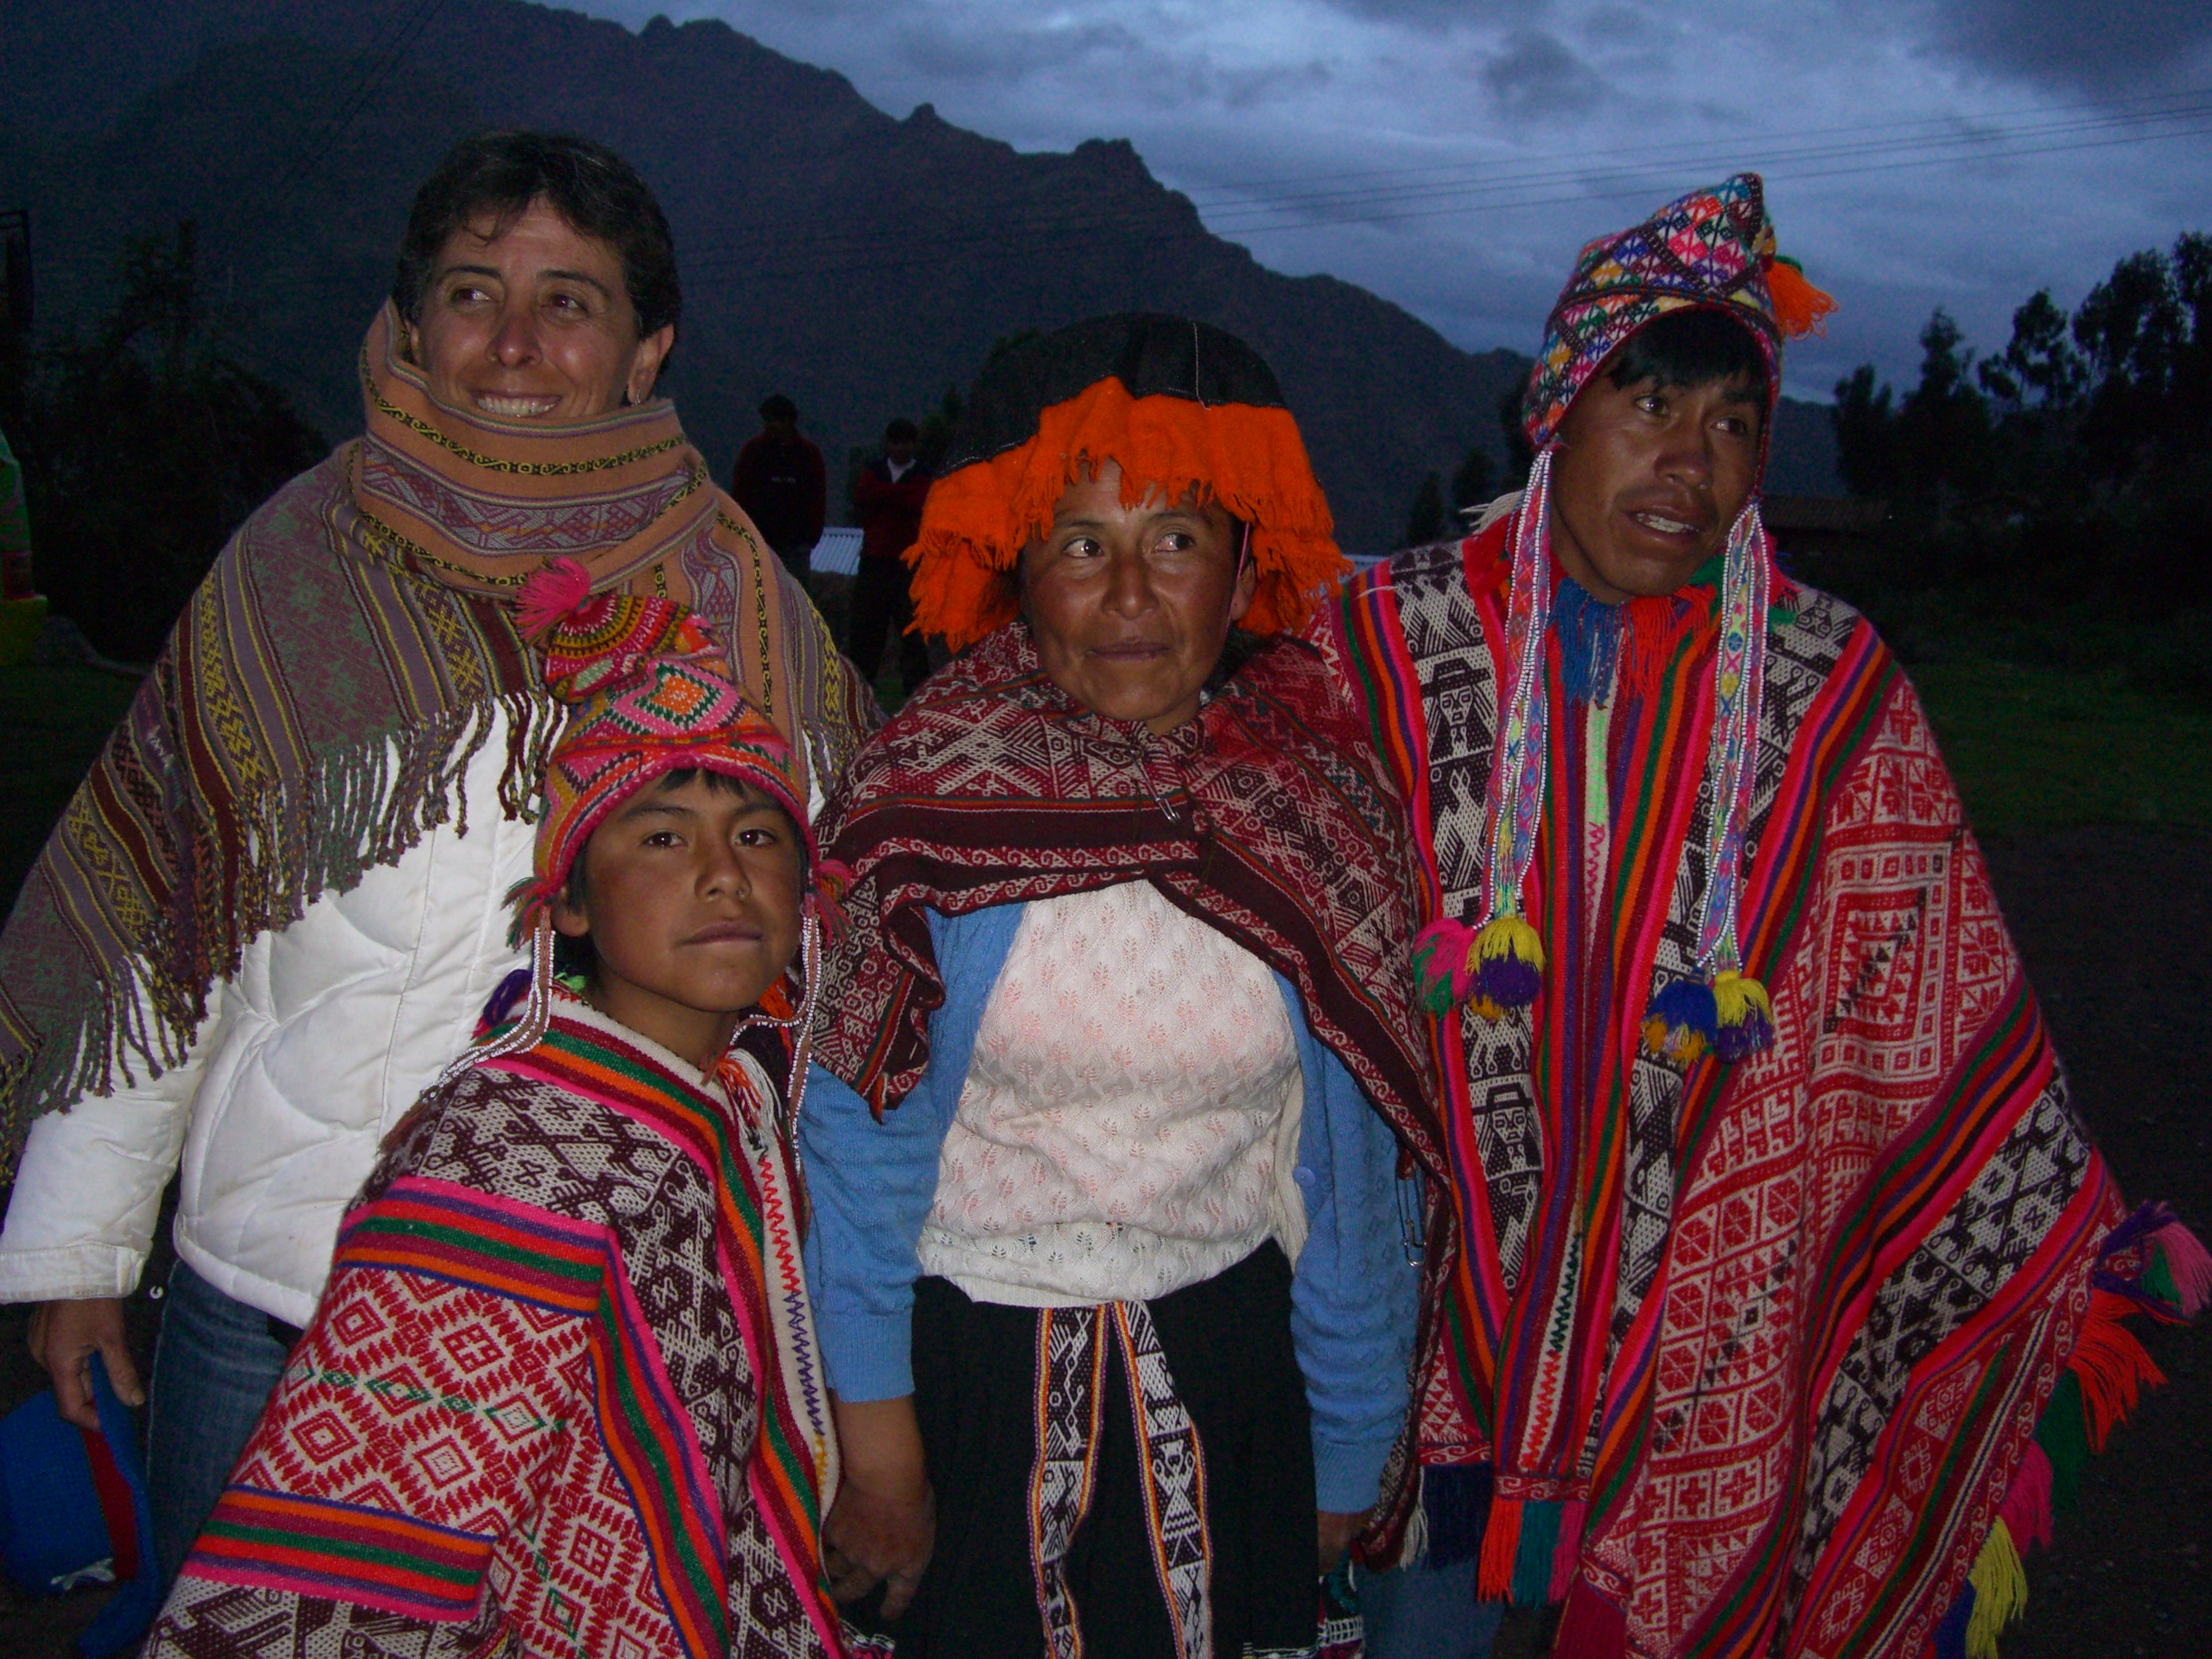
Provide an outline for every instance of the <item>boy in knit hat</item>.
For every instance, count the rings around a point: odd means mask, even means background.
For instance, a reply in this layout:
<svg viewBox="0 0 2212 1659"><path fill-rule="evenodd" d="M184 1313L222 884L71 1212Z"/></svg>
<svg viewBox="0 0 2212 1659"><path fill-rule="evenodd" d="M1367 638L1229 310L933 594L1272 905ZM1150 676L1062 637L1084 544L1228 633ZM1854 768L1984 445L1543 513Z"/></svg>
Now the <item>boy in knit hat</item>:
<svg viewBox="0 0 2212 1659"><path fill-rule="evenodd" d="M797 1023L781 982L796 954L810 984L826 896L790 750L781 734L734 688L690 614L665 600L590 592L581 567L556 562L525 592L524 623L547 634L548 683L571 708L549 767L533 878L517 889L515 933L531 942L532 965L503 986L465 1054L391 1136L339 1237L334 1270L312 1324L178 1582L148 1651L157 1655L522 1651L698 1656L836 1654L837 1633L817 1555L819 1509L836 1479L806 1290L799 1269L799 1198L781 1090L761 1060L732 1040L749 1025L800 1026L795 1057L760 1044L776 1068L805 1077L804 988ZM589 948L581 974L556 978L556 936Z"/></svg>
<svg viewBox="0 0 2212 1659"><path fill-rule="evenodd" d="M1425 911L1414 951L1439 1070L1462 1250L1419 1405L1425 1553L1368 1583L1369 1650L1376 1659L1481 1652L1503 1604L1557 1655L1995 1655L1996 1632L2026 1595L2017 1549L2047 1529L2051 1495L2154 1373L2121 1315L2175 1319L2203 1304L2209 1274L2202 1248L2159 1206L2131 1213L2082 1128L1913 688L1863 617L1778 572L1758 504L1784 341L1833 307L1778 251L1757 177L1689 194L1584 250L1554 310L1523 405L1536 457L1528 487L1463 542L1410 550L1357 580L1317 630L1406 799Z"/></svg>

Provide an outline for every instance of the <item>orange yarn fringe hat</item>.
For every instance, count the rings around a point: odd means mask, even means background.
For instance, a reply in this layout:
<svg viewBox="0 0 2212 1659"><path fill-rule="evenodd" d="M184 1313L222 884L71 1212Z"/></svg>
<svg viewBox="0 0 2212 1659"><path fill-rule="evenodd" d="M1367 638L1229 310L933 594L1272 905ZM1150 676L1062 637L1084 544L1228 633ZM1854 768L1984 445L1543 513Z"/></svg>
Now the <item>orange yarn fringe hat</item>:
<svg viewBox="0 0 2212 1659"><path fill-rule="evenodd" d="M1121 469L1123 503L1135 506L1157 485L1171 501L1193 490L1249 526L1258 589L1241 626L1260 635L1295 628L1344 580L1350 566L1334 542L1333 518L1271 369L1248 345L1221 331L1185 318L1132 313L1089 320L1019 345L988 365L977 380L943 474L930 489L917 542L908 552L917 630L944 636L955 651L985 637L1018 614L1013 570L1022 547L1049 532L1056 504L1070 482L1111 460Z"/></svg>

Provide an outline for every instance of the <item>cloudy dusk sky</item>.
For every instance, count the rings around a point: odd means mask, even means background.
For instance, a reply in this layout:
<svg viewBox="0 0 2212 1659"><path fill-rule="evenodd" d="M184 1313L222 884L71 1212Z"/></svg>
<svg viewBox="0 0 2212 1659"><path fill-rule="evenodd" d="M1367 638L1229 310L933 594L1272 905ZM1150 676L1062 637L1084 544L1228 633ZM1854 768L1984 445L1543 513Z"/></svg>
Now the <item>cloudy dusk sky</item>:
<svg viewBox="0 0 2212 1659"><path fill-rule="evenodd" d="M1330 272L1392 298L1468 349L1534 349L1545 311L1579 244L1674 194L1745 166L1765 173L1783 248L1843 303L1826 335L1792 354L1790 391L1823 400L1837 375L1870 358L1893 377L1912 373L1917 330L1934 305L1947 307L1983 351L2002 348L2014 306L2045 285L2069 309L2120 255L2212 226L2212 6L2201 0L587 0L581 9L637 27L653 13L719 17L786 55L843 73L869 100L897 117L926 100L948 120L1027 149L1065 149L1088 137L1128 137L1163 182L1191 196L1210 228L1282 272Z"/></svg>

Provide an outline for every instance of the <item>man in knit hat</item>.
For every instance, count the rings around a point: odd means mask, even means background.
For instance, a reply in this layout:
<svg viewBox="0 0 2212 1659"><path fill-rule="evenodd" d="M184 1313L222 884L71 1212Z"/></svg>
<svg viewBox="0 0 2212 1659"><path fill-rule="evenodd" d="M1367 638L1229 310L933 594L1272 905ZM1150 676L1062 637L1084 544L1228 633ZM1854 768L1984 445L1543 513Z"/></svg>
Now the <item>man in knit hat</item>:
<svg viewBox="0 0 2212 1659"><path fill-rule="evenodd" d="M1536 458L1528 487L1461 543L1410 550L1360 579L1312 630L1396 775L1422 877L1418 985L1442 1082L1462 1250L1419 1407L1425 1551L1367 1583L1370 1650L1382 1659L1485 1651L1502 1606L1561 1655L1990 1652L2023 1590L2016 1548L2045 1524L2053 1465L2101 1436L2148 1367L2121 1313L2176 1318L2203 1300L2203 1250L2157 1206L2131 1216L2078 1121L1923 709L1864 618L1778 573L1758 504L1784 341L1832 306L1778 253L1759 179L1744 174L1586 247L1553 311L1523 407Z"/></svg>

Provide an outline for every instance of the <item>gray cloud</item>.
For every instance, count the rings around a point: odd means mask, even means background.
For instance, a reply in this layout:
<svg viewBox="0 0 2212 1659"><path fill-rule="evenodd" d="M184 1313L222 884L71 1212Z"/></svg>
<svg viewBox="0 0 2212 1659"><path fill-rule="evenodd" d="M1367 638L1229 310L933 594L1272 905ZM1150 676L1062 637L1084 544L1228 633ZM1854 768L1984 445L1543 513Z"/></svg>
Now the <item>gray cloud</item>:
<svg viewBox="0 0 2212 1659"><path fill-rule="evenodd" d="M2212 51L2212 6L2201 0L1934 0L1929 17L1938 42L1985 64L2052 83L2098 91L2154 90L2203 67Z"/></svg>
<svg viewBox="0 0 2212 1659"><path fill-rule="evenodd" d="M1816 398L1862 360L1909 380L1918 327L1940 302L1984 351L2002 346L2013 307L2041 286L2070 307L2124 254L2212 224L2212 144L2201 136L2153 143L2117 128L2081 137L2130 147L2074 149L1948 142L1960 132L2002 132L2081 97L2212 80L2212 0L1850 0L1747 6L1741 0L564 0L639 27L653 11L718 15L777 52L843 73L866 98L895 114L930 100L948 120L1025 149L1066 149L1089 137L1128 137L1160 180L1188 194L1209 224L1275 270L1341 276L1406 306L1463 347L1529 349L1577 247L1685 189L1748 165L1764 171L1785 247L1844 303L1826 336L1792 349L1791 390Z"/></svg>
<svg viewBox="0 0 2212 1659"><path fill-rule="evenodd" d="M1537 30L1518 29L1507 37L1503 51L1489 58L1481 73L1503 112L1518 119L1536 119L1583 111L1595 102L1604 86L1597 73L1553 35Z"/></svg>
<svg viewBox="0 0 2212 1659"><path fill-rule="evenodd" d="M1526 23L1546 16L1553 9L1549 0L1324 0L1332 9L1358 18L1437 33L1501 21Z"/></svg>
<svg viewBox="0 0 2212 1659"><path fill-rule="evenodd" d="M1119 23L1090 23L1066 28L984 31L955 30L932 21L910 23L897 31L901 56L908 67L927 76L957 81L971 77L1012 81L1042 72L1067 73L1091 63L1126 68L1131 60L1150 56L1137 33Z"/></svg>

